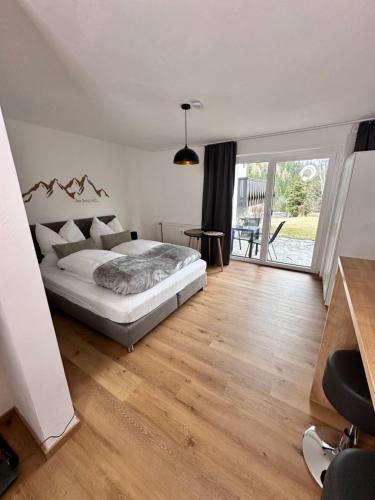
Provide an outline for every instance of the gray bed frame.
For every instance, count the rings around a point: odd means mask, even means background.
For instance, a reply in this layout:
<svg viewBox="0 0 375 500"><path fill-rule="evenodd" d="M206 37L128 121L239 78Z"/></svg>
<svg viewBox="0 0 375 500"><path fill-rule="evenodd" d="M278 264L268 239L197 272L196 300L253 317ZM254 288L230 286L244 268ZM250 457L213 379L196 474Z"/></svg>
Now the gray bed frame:
<svg viewBox="0 0 375 500"><path fill-rule="evenodd" d="M51 291L46 289L47 298L50 305L59 309L83 323L127 347L129 353L134 350L134 344L142 338L179 307L196 293L202 290L206 283L206 274L204 274L185 287L175 295L147 314L136 321L129 323L117 323L96 314L74 303ZM87 239L93 218L75 219L74 221ZM38 260L40 263L43 257L35 235L35 225L31 225L30 228ZM59 231L66 221L44 223L42 224L57 232ZM106 223L112 220L115 216L112 215L108 216L99 216L98 219ZM138 238L137 232L131 232L131 236L133 240Z"/></svg>

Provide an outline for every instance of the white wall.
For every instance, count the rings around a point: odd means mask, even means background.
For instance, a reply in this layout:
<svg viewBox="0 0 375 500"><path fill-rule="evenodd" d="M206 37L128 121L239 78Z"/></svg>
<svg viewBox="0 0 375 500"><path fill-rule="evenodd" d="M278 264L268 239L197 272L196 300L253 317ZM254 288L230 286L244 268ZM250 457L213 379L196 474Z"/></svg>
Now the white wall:
<svg viewBox="0 0 375 500"><path fill-rule="evenodd" d="M48 306L30 233L4 123L0 111L0 184L3 188L0 204L0 227L1 235L0 258L0 364L4 370L15 405L41 442L49 436L61 433L74 412ZM53 444L52 440L45 443L45 451Z"/></svg>
<svg viewBox="0 0 375 500"><path fill-rule="evenodd" d="M345 172L341 183L332 226L334 230L330 233L326 260L322 275L324 296L326 305L330 303L337 270L339 256L375 260L375 241L373 229L375 225L375 212L373 208L373 197L375 178L375 151L370 150L354 153L347 158L345 165Z"/></svg>
<svg viewBox="0 0 375 500"><path fill-rule="evenodd" d="M66 182L73 177L79 177L87 173L97 187L103 187L111 198L96 198L97 202L85 203L73 201L63 192L56 192L49 198L39 192L25 206L30 224L38 222L45 222L110 214L117 214L124 225L139 232L143 238L158 238L160 234L158 222L174 222L200 225L203 182L203 170L204 148L196 148L201 160L199 165L188 167L173 165L174 151L153 153L126 147L111 143L14 120L8 118L6 125L13 155L22 192L26 191L38 181L42 180L49 181L55 177Z"/></svg>
<svg viewBox="0 0 375 500"><path fill-rule="evenodd" d="M168 222L200 226L201 222L202 200L204 169L204 148L194 148L200 159L200 164L191 166L182 166L173 164L173 159L176 151L149 153L149 160L142 164L142 168L137 170L135 184L139 193L138 199L138 209L141 215L141 232L144 237L154 239L160 237L158 222Z"/></svg>
<svg viewBox="0 0 375 500"><path fill-rule="evenodd" d="M7 412L10 409L14 406L14 401L10 391L8 382L6 379L4 371L2 367L0 365L0 416Z"/></svg>
<svg viewBox="0 0 375 500"><path fill-rule="evenodd" d="M204 147L194 147L200 158L200 164L193 166L177 166L173 164L175 150L152 153L13 120L7 120L7 127L21 187L24 191L41 179L49 180L56 177L64 181L87 173L98 186L108 190L110 198L100 198L97 203L78 203L63 194L46 199L43 195L25 204L30 223L62 220L72 217L81 217L117 213L125 226L138 231L142 238L160 239L159 222L171 222L183 225L200 226L201 219L204 166ZM275 135L238 141L238 154L269 157L288 152L293 154L303 150L326 150L335 154L335 163L331 165L332 195L337 187L336 183L340 175L347 141L352 127L349 125ZM329 219L325 228L329 228Z"/></svg>
<svg viewBox="0 0 375 500"><path fill-rule="evenodd" d="M194 147L200 158L200 164L193 166L177 166L173 164L174 151L151 153L151 160L141 164L139 169L134 174L138 179L135 183L140 194L138 208L141 214L141 222L142 232L145 237L152 238L159 237L158 222L174 222L183 224L200 225L201 219L203 185L204 171L204 147ZM271 156L280 153L294 153L304 150L328 150L337 156L332 166L332 176L340 177L345 145L352 126L340 126L309 131L290 133L238 141L237 148L238 155Z"/></svg>
<svg viewBox="0 0 375 500"><path fill-rule="evenodd" d="M38 181L43 180L48 182L54 178L66 183L73 177L81 178L86 173L98 188L105 188L110 198L95 196L91 188L81 195L84 200L96 200L90 202L73 200L62 191L56 189L53 195L47 198L43 192L38 192L25 206L30 223L45 222L102 215L116 214L124 224L134 229L139 225L136 192L133 182L138 177L133 175L150 154L133 148L129 148L111 143L22 122L8 119L6 125L13 155L22 192L26 191Z"/></svg>
<svg viewBox="0 0 375 500"><path fill-rule="evenodd" d="M276 152L295 152L300 150L325 148L335 150L344 146L347 140L348 135L352 127L351 125L344 125L342 126L323 128L313 130L272 135L250 139L242 140L238 142L237 155L258 154L273 154Z"/></svg>

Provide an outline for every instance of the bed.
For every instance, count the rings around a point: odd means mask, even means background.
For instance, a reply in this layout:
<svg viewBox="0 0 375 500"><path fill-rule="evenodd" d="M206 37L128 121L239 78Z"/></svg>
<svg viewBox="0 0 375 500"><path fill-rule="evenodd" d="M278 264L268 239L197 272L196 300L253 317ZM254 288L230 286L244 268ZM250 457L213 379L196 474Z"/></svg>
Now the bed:
<svg viewBox="0 0 375 500"><path fill-rule="evenodd" d="M47 297L50 305L59 309L85 324L125 346L129 352L133 351L135 343L141 339L162 321L196 293L202 290L206 283L206 264L203 260L199 259L178 271L145 292L129 295L117 295L111 291L91 283L86 283L75 276L60 269L56 266L40 266ZM92 218L73 220L88 239ZM33 224L30 228L39 264L43 258L35 234L35 228ZM65 222L42 223L54 231L58 232ZM102 216L98 219L107 224L116 216ZM138 240L137 232L131 232L131 240Z"/></svg>

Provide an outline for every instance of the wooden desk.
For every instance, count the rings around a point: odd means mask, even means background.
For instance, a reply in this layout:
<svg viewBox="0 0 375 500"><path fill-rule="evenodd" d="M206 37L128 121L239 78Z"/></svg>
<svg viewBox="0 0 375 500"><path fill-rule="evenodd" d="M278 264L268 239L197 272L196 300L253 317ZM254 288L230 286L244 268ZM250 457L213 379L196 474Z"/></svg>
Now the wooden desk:
<svg viewBox="0 0 375 500"><path fill-rule="evenodd" d="M321 345L312 388L310 397L312 401L327 407L332 408L324 394L322 386L322 379L327 358L330 352L342 349L356 349L360 351L373 403L375 409L375 261L344 257L340 257L339 266L337 273L332 297L323 333Z"/></svg>

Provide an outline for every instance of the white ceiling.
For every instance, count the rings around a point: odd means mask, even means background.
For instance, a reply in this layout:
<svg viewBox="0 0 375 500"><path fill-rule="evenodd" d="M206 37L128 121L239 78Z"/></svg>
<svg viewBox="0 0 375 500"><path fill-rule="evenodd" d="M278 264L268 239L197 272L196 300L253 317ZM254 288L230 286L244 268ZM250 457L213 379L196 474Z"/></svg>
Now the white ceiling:
<svg viewBox="0 0 375 500"><path fill-rule="evenodd" d="M0 0L0 103L7 117L18 119L150 150L159 150L177 147L183 143L183 115L179 108L180 103L193 98L203 100L204 109L189 112L189 143L195 144L375 116L375 0L46 0Z"/></svg>

